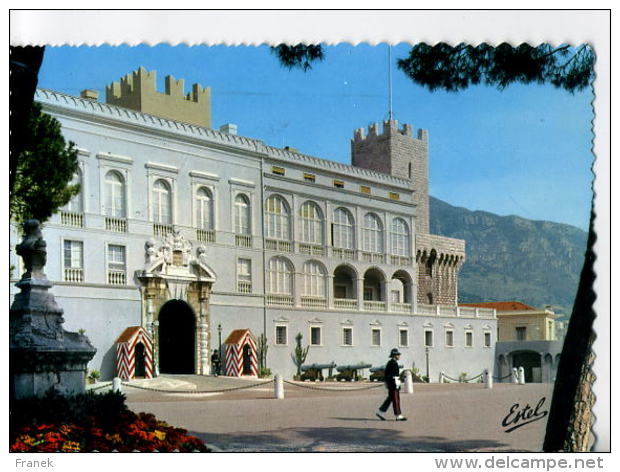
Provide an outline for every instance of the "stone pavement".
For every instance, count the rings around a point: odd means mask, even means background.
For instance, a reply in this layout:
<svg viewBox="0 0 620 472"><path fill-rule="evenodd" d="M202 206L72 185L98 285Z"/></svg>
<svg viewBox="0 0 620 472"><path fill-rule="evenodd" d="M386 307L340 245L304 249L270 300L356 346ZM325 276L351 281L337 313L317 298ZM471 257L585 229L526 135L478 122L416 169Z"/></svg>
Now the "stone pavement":
<svg viewBox="0 0 620 472"><path fill-rule="evenodd" d="M553 386L549 384L530 384L526 385L496 384L492 390L485 389L482 384L415 384L415 394L401 394L403 412L410 419L405 422L394 422L392 413L388 411L388 421L380 421L374 413L385 396L385 390L379 388L357 391L326 392L285 384L285 400L273 400L273 383L252 388L226 393L191 394L150 392L124 387L128 405L132 410L149 412L175 426L184 428L201 438L216 451L257 452L329 451L350 452L369 452L540 451L544 436L547 416L524 425L511 432L505 432L502 422L514 404L535 406L542 398L546 398L538 412L548 411ZM254 384L259 380L186 376L168 376L148 381L133 381L151 387L175 391L206 390ZM359 382L355 384L318 384L323 388L357 388L374 384Z"/></svg>

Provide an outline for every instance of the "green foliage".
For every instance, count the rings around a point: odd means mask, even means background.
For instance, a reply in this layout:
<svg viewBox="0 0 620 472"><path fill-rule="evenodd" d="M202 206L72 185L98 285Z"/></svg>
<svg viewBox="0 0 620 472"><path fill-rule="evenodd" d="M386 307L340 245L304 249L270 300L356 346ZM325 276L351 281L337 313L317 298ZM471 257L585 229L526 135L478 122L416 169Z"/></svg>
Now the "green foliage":
<svg viewBox="0 0 620 472"><path fill-rule="evenodd" d="M573 93L590 85L594 75L594 52L588 44L575 48L565 45L554 47L546 43L535 47L525 43L514 47L506 42L494 47L484 43L474 46L461 43L455 47L441 42L432 46L425 43L421 43L412 47L408 56L397 61L398 66L414 83L426 87L432 91L439 89L454 92L479 84L494 86L501 90L512 83L524 83L550 84ZM290 69L299 68L306 71L312 68L312 64L324 59L324 52L321 45L306 45L300 44L292 46L282 44L272 48L279 60L280 64Z"/></svg>
<svg viewBox="0 0 620 472"><path fill-rule="evenodd" d="M506 42L494 47L484 43L474 46L461 43L455 47L442 42L432 46L425 43L421 43L412 47L407 58L398 60L398 67L414 82L431 90L441 89L454 92L465 89L472 85L483 84L494 86L501 90L512 83L524 83L548 84L573 92L589 86L593 78L594 52L588 45L584 45L576 50L566 45L555 48L548 44L542 44L534 47L524 43L514 47Z"/></svg>
<svg viewBox="0 0 620 472"><path fill-rule="evenodd" d="M297 375L298 379L301 375L301 367L304 363L307 357L309 349L309 345L304 348L302 346L302 339L303 337L301 333L298 333L295 338L296 342L296 347L294 353L290 355L297 368Z"/></svg>
<svg viewBox="0 0 620 472"><path fill-rule="evenodd" d="M25 147L16 159L15 166L15 179L14 186L10 195L10 216L19 224L33 217L41 222L48 220L51 215L61 207L69 202L71 198L79 193L79 185L68 185L78 169L77 152L72 142L66 143L61 133L61 125L56 119L42 112L39 103L34 103L31 112L26 132Z"/></svg>
<svg viewBox="0 0 620 472"><path fill-rule="evenodd" d="M97 381L101 378L101 373L97 370L91 370L89 374L88 375L88 379L91 383L95 383Z"/></svg>
<svg viewBox="0 0 620 472"><path fill-rule="evenodd" d="M266 360L268 347L267 338L263 332L258 338L257 343L257 349L258 365L260 370L266 369Z"/></svg>
<svg viewBox="0 0 620 472"><path fill-rule="evenodd" d="M260 368L259 371L259 375L258 373L259 378L267 378L272 376L272 373L270 369L268 368Z"/></svg>
<svg viewBox="0 0 620 472"><path fill-rule="evenodd" d="M459 382L462 383L466 382L467 380L467 374L468 373L464 372L460 374L459 378Z"/></svg>
<svg viewBox="0 0 620 472"><path fill-rule="evenodd" d="M312 68L312 63L324 60L324 54L321 45L305 45L300 43L292 46L291 45L281 44L271 48L272 52L276 54L280 63L284 66L290 69L299 68L306 71Z"/></svg>
<svg viewBox="0 0 620 472"><path fill-rule="evenodd" d="M51 388L43 397L14 400L10 406L10 431L15 431L24 426L51 423L65 424L74 423L80 425L88 424L92 417L98 417L104 427L110 427L117 423L128 410L125 401L125 396L119 392L110 392L99 394L92 392L70 396L63 396Z"/></svg>

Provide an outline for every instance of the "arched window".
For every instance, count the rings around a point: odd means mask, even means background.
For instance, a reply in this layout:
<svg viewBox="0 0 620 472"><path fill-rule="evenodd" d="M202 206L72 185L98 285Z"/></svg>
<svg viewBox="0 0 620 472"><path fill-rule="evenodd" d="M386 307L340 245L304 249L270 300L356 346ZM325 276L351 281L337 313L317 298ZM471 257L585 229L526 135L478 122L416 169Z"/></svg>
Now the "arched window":
<svg viewBox="0 0 620 472"><path fill-rule="evenodd" d="M363 237L363 250L367 252L378 253L383 253L383 228L380 220L378 216L372 213L367 213L364 218Z"/></svg>
<svg viewBox="0 0 620 472"><path fill-rule="evenodd" d="M354 221L350 212L344 208L337 208L334 212L333 220L332 243L335 248L354 249Z"/></svg>
<svg viewBox="0 0 620 472"><path fill-rule="evenodd" d="M391 233L391 253L395 255L404 256L410 256L410 235L407 223L401 218L395 218L392 220Z"/></svg>
<svg viewBox="0 0 620 472"><path fill-rule="evenodd" d="M72 179L69 184L70 186L76 185L80 185L80 189L79 193L72 197L72 199L65 205L64 210L69 211L67 212L81 213L83 212L82 191L82 174L80 169L78 168Z"/></svg>
<svg viewBox="0 0 620 472"><path fill-rule="evenodd" d="M266 237L281 240L290 240L290 215L289 208L285 200L281 197L277 195L269 197L266 201L266 219L265 223L266 227Z"/></svg>
<svg viewBox="0 0 620 472"><path fill-rule="evenodd" d="M235 198L234 223L234 230L235 234L244 235L250 235L250 202L248 197L244 194L238 194Z"/></svg>
<svg viewBox="0 0 620 472"><path fill-rule="evenodd" d="M105 177L105 215L114 218L126 218L125 188L125 182L121 174L116 171L109 171Z"/></svg>
<svg viewBox="0 0 620 472"><path fill-rule="evenodd" d="M320 209L316 203L307 200L300 208L301 226L301 240L304 242L322 245L323 243L323 218Z"/></svg>
<svg viewBox="0 0 620 472"><path fill-rule="evenodd" d="M200 187L196 194L196 225L198 229L210 230L214 228L213 215L213 200L212 195L209 189L205 187Z"/></svg>
<svg viewBox="0 0 620 472"><path fill-rule="evenodd" d="M319 261L307 261L303 267L304 284L303 291L303 295L307 296L322 297L326 297L326 269Z"/></svg>
<svg viewBox="0 0 620 472"><path fill-rule="evenodd" d="M154 223L167 224L172 224L171 199L171 192L169 184L164 179L159 179L154 182L152 193L152 215Z"/></svg>
<svg viewBox="0 0 620 472"><path fill-rule="evenodd" d="M293 266L286 258L277 256L279 257L274 257L269 260L267 274L267 291L271 294L281 294L292 295L293 291Z"/></svg>

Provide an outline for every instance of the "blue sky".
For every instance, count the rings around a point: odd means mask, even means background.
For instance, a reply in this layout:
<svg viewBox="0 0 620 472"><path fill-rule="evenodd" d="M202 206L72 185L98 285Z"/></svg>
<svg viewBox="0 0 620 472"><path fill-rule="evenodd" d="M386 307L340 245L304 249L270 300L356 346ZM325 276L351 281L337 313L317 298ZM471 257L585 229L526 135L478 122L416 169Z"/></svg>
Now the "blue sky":
<svg viewBox="0 0 620 472"><path fill-rule="evenodd" d="M392 48L393 112L397 121L428 130L430 145L430 194L453 205L505 215L518 215L526 218L567 223L587 230L591 195L591 145L592 95L590 90L573 94L547 86L514 84L503 91L479 85L460 93L430 92L412 82L394 66L397 59L406 56L409 46L402 43ZM213 128L228 122L237 123L241 135L263 140L269 145L294 147L304 153L350 164L350 140L354 129L388 118L387 45L342 45L326 48L326 58L307 73L281 68L268 47L141 46L137 47L47 47L38 86L76 95L85 88L98 89L103 100L105 86L141 66L158 72L158 89L163 92L163 79L167 75L185 79L186 91L196 82L211 87Z"/></svg>

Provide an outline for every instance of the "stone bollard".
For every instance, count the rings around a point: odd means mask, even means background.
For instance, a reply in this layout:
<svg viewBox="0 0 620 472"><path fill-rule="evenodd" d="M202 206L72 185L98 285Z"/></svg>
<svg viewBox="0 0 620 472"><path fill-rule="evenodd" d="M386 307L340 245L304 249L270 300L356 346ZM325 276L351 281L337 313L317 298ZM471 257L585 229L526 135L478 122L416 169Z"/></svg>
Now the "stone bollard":
<svg viewBox="0 0 620 472"><path fill-rule="evenodd" d="M512 369L513 383L517 384L519 383L519 379L517 367Z"/></svg>
<svg viewBox="0 0 620 472"><path fill-rule="evenodd" d="M283 379L281 374L276 374L274 380L274 393L275 399L284 399L284 390Z"/></svg>
<svg viewBox="0 0 620 472"><path fill-rule="evenodd" d="M406 370L405 372L404 389L404 393L413 394L414 392L412 374L410 370Z"/></svg>
<svg viewBox="0 0 620 472"><path fill-rule="evenodd" d="M518 368L519 385L520 384L525 384L524 368L522 366Z"/></svg>
<svg viewBox="0 0 620 472"><path fill-rule="evenodd" d="M112 391L115 392L121 393L122 391L121 379L118 377L114 377L112 383Z"/></svg>
<svg viewBox="0 0 620 472"><path fill-rule="evenodd" d="M484 370L485 384L485 388L490 389L494 388L493 387L493 377L488 368Z"/></svg>
<svg viewBox="0 0 620 472"><path fill-rule="evenodd" d="M439 383L443 383L444 378L443 380L444 375L443 371L440 371L439 376Z"/></svg>

